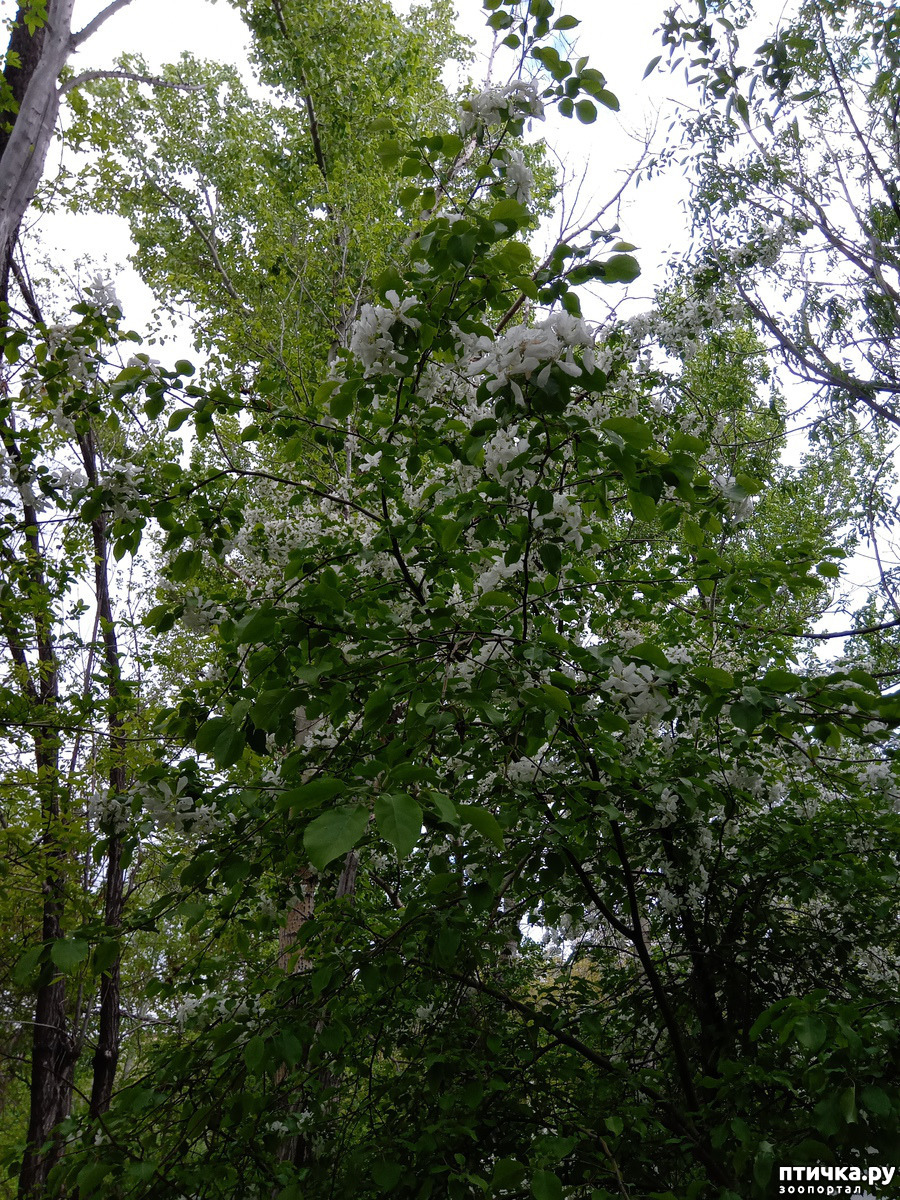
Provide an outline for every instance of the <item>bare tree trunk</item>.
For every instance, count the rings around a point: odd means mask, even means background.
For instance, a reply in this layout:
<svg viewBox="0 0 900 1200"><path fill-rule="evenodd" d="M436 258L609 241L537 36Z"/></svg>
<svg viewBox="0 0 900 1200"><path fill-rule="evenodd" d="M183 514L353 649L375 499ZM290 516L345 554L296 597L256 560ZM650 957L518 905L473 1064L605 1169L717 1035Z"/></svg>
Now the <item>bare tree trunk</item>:
<svg viewBox="0 0 900 1200"><path fill-rule="evenodd" d="M20 5L11 42L18 41L25 51L21 73L14 81L20 95L16 117L0 158L0 256L4 265L3 274L8 285L9 264L21 221L33 197L40 180L59 111L58 81L60 73L73 49L71 23L74 0L48 0L46 24L31 36L22 23L25 13Z"/></svg>
<svg viewBox="0 0 900 1200"><path fill-rule="evenodd" d="M2 77L10 90L10 103L8 107L0 111L0 163L10 140L11 128L23 103L28 85L41 57L46 29L43 25L30 33L24 21L25 11L20 4L12 29L7 54L7 65ZM0 259L0 303L8 302L9 283L12 254L12 243Z"/></svg>
<svg viewBox="0 0 900 1200"><path fill-rule="evenodd" d="M127 789L126 744L122 736L124 698L121 685L121 666L109 585L107 523L105 514L101 513L91 523L94 554L95 586L97 609L106 665L110 767L108 778L110 796L121 796ZM120 1053L120 1032L121 1022L120 989L121 959L119 954L101 977L98 1037L94 1056L90 1111L92 1117L100 1116L109 1109ZM118 831L111 831L108 843L104 918L108 933L117 930L121 924L124 901L124 872L122 868L122 840ZM87 478L94 487L98 482L95 444L89 431L78 438Z"/></svg>
<svg viewBox="0 0 900 1200"><path fill-rule="evenodd" d="M29 6L19 4L8 48L16 57L3 75L12 92L15 108L0 112L0 124L11 124L11 130L0 133L0 302L7 302L12 256L21 223L39 184L57 121L62 93L59 86L59 75L73 52L97 30L110 15L129 4L131 0L113 0L76 35L72 30L72 17L75 0L47 0L45 22L30 32L24 22Z"/></svg>
<svg viewBox="0 0 900 1200"><path fill-rule="evenodd" d="M97 1045L93 1060L93 1074L90 1104L90 1115L95 1118L109 1110L120 1054L120 1033L121 1019L120 986L121 959L118 954L113 963L101 976L99 1022ZM105 906L105 923L108 929L117 928L121 925L124 890L124 873L121 868L122 850L121 839L115 835L110 838L108 849Z"/></svg>
<svg viewBox="0 0 900 1200"><path fill-rule="evenodd" d="M19 1197L30 1200L43 1194L49 1172L62 1155L62 1145L57 1138L47 1153L42 1148L52 1137L53 1130L67 1117L71 1106L74 1066L77 1050L68 1027L65 981L60 978L41 987L37 995L32 1050L29 1123L26 1148L19 1179ZM44 883L45 894L42 935L46 944L58 940L62 934L63 879L60 872L53 871Z"/></svg>

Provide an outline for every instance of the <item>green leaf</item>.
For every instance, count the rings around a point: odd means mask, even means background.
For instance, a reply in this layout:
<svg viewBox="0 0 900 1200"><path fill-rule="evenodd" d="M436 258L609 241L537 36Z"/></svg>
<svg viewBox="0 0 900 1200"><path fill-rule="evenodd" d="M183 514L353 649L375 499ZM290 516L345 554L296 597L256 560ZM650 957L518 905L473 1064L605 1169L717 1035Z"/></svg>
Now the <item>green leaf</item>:
<svg viewBox="0 0 900 1200"><path fill-rule="evenodd" d="M729 672L721 668L701 665L694 668L694 673L699 679L704 680L718 689L724 690L734 687L734 676Z"/></svg>
<svg viewBox="0 0 900 1200"><path fill-rule="evenodd" d="M377 1186L384 1192L393 1192L403 1175L404 1167L399 1163L387 1161L383 1161L373 1164L371 1171L372 1177Z"/></svg>
<svg viewBox="0 0 900 1200"><path fill-rule="evenodd" d="M106 972L114 965L118 958L122 947L117 939L104 939L95 946L92 958L92 968L96 974L101 974Z"/></svg>
<svg viewBox="0 0 900 1200"><path fill-rule="evenodd" d="M167 423L167 429L171 432L177 431L193 413L193 409L188 407L179 409L173 412L170 416Z"/></svg>
<svg viewBox="0 0 900 1200"><path fill-rule="evenodd" d="M479 599L479 603L486 607L515 607L517 603L516 598L508 592L497 590L491 590L484 593Z"/></svg>
<svg viewBox="0 0 900 1200"><path fill-rule="evenodd" d="M376 824L382 836L394 846L400 859L407 857L418 841L422 826L422 808L411 796L403 793L391 795L381 795L376 799L374 810Z"/></svg>
<svg viewBox="0 0 900 1200"><path fill-rule="evenodd" d="M26 950L16 963L12 973L12 982L19 987L27 987L31 982L44 951L44 944L37 944Z"/></svg>
<svg viewBox="0 0 900 1200"><path fill-rule="evenodd" d="M259 1074L266 1055L266 1042L262 1036L254 1035L246 1044L244 1048L244 1060L249 1071L253 1074Z"/></svg>
<svg viewBox="0 0 900 1200"><path fill-rule="evenodd" d="M547 570L553 575L558 577L560 573L562 565L562 552L560 548L557 544L548 542L539 546L538 551L538 555L540 560Z"/></svg>
<svg viewBox="0 0 900 1200"><path fill-rule="evenodd" d="M65 939L53 943L50 952L51 961L61 970L65 972L73 970L88 957L90 947L88 942L80 939Z"/></svg>
<svg viewBox="0 0 900 1200"><path fill-rule="evenodd" d="M763 1142L754 1159L753 1173L756 1184L761 1188L765 1188L768 1184L771 1176L774 1163L774 1155L771 1143Z"/></svg>
<svg viewBox="0 0 900 1200"><path fill-rule="evenodd" d="M514 1158L504 1158L497 1161L492 1172L491 1183L492 1187L495 1191L501 1189L513 1189L520 1185L526 1173L526 1167Z"/></svg>
<svg viewBox="0 0 900 1200"><path fill-rule="evenodd" d="M780 668L770 668L761 681L761 686L777 692L787 692L794 691L802 684L803 680L788 671Z"/></svg>
<svg viewBox="0 0 900 1200"><path fill-rule="evenodd" d="M353 849L365 833L369 817L369 808L360 805L339 808L325 813L312 821L304 832L304 846L312 864L319 870L323 870L331 861Z"/></svg>
<svg viewBox="0 0 900 1200"><path fill-rule="evenodd" d="M671 665L666 655L662 649L653 643L647 642L641 642L633 647L630 651L631 655L641 659L662 670L667 670Z"/></svg>
<svg viewBox="0 0 900 1200"><path fill-rule="evenodd" d="M634 515L638 520L649 523L655 520L657 514L656 505L652 497L641 492L631 490L628 494L628 503Z"/></svg>
<svg viewBox="0 0 900 1200"><path fill-rule="evenodd" d="M339 420L343 420L353 412L356 401L356 395L352 392L342 390L335 393L330 400L329 405L330 414L335 418Z"/></svg>
<svg viewBox="0 0 900 1200"><path fill-rule="evenodd" d="M867 1086L862 1089L860 1098L865 1109L879 1117L886 1118L892 1115L893 1109L889 1096L882 1088L875 1086Z"/></svg>
<svg viewBox="0 0 900 1200"><path fill-rule="evenodd" d="M529 210L519 202L511 198L507 198L499 201L491 208L488 219L493 222L497 222L519 226L527 224L530 219Z"/></svg>
<svg viewBox="0 0 900 1200"><path fill-rule="evenodd" d="M604 273L601 280L606 283L630 283L639 277L641 273L640 266L636 258L629 254L615 254L603 262Z"/></svg>
<svg viewBox="0 0 900 1200"><path fill-rule="evenodd" d="M236 634L235 642L239 645L253 643L266 643L271 641L278 630L278 624L276 616L271 609L261 609L245 615L235 626Z"/></svg>
<svg viewBox="0 0 900 1200"><path fill-rule="evenodd" d="M562 1200L563 1194L562 1184L559 1178L555 1173L545 1170L539 1170L532 1175L531 1190L534 1200Z"/></svg>
<svg viewBox="0 0 900 1200"><path fill-rule="evenodd" d="M345 792L347 785L341 780L329 777L321 777L284 792L277 798L276 807L281 810L295 809L308 809L319 805Z"/></svg>
<svg viewBox="0 0 900 1200"><path fill-rule="evenodd" d="M565 691L551 684L541 684L540 693L543 697L548 707L553 711L561 714L571 712L571 701Z"/></svg>
<svg viewBox="0 0 900 1200"><path fill-rule="evenodd" d="M183 582L197 574L202 564L202 551L198 549L180 552L169 565L169 575L175 582Z"/></svg>
<svg viewBox="0 0 900 1200"><path fill-rule="evenodd" d="M505 851L505 844L502 830L495 816L479 805L466 804L457 806L461 821L470 825L485 838L494 844L499 851Z"/></svg>
<svg viewBox="0 0 900 1200"><path fill-rule="evenodd" d="M80 1200L90 1200L101 1193L101 1186L108 1175L113 1174L113 1167L107 1162L95 1162L88 1164L80 1169L76 1177L76 1183L78 1187Z"/></svg>
<svg viewBox="0 0 900 1200"><path fill-rule="evenodd" d="M617 435L627 444L637 449L645 449L653 443L654 437L652 429L645 423L637 419L628 417L612 417L603 421L601 427Z"/></svg>
<svg viewBox="0 0 900 1200"><path fill-rule="evenodd" d="M211 753L211 752L223 730L230 726L228 719L220 716L208 719L200 728L195 739L195 746L199 753Z"/></svg>
<svg viewBox="0 0 900 1200"><path fill-rule="evenodd" d="M652 58L645 69L643 76L643 79L648 78L656 69L662 59L662 55L658 55Z"/></svg>
<svg viewBox="0 0 900 1200"><path fill-rule="evenodd" d="M762 713L758 705L745 701L737 701L731 705L730 715L732 723L740 729L748 733L752 733L762 721Z"/></svg>
<svg viewBox="0 0 900 1200"><path fill-rule="evenodd" d="M764 1011L757 1019L749 1031L748 1036L751 1041L755 1041L765 1029L769 1028L775 1020L776 1016L793 1003L792 998L784 997Z"/></svg>
<svg viewBox="0 0 900 1200"><path fill-rule="evenodd" d="M594 123L597 117L597 108L593 101L586 99L581 99L575 105L575 113L579 121L586 124Z"/></svg>
<svg viewBox="0 0 900 1200"><path fill-rule="evenodd" d="M441 548L447 551L451 549L458 543L460 534L466 527L465 522L448 521L441 522L439 539Z"/></svg>
<svg viewBox="0 0 900 1200"><path fill-rule="evenodd" d="M443 822L455 828L459 827L460 819L457 809L449 797L439 792L431 790L426 794L436 809L438 818Z"/></svg>
<svg viewBox="0 0 900 1200"><path fill-rule="evenodd" d="M825 1042L827 1035L827 1028L824 1021L815 1015L807 1014L799 1019L793 1027L793 1031L799 1043L806 1049L812 1052L817 1051Z"/></svg>
<svg viewBox="0 0 900 1200"><path fill-rule="evenodd" d="M242 755L246 742L246 736L242 729L228 722L221 732L212 748L212 756L218 768L223 768L238 762Z"/></svg>

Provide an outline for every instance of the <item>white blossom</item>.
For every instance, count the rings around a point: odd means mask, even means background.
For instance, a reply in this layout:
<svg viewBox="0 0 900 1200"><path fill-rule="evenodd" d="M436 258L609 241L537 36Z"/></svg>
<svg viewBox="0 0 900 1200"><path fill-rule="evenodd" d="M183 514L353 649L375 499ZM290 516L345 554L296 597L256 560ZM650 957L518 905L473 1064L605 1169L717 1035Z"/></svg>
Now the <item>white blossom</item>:
<svg viewBox="0 0 900 1200"><path fill-rule="evenodd" d="M486 128L499 125L510 119L525 116L543 119L544 107L535 81L518 79L508 84L491 87L464 101L459 110L459 127L463 136Z"/></svg>
<svg viewBox="0 0 900 1200"><path fill-rule="evenodd" d="M367 377L382 374L395 374L407 364L409 356L403 353L396 345L394 334L398 325L414 330L420 327L420 321L408 314L418 303L417 297L410 296L401 301L396 291L390 290L386 295L389 307L367 304L363 306L351 332L349 349L362 362Z"/></svg>
<svg viewBox="0 0 900 1200"><path fill-rule="evenodd" d="M580 378L584 368L593 372L595 365L593 352L594 336L584 321L565 312L553 313L547 320L531 326L523 325L515 326L498 338L483 355L470 365L468 372L470 376L483 375L488 377L487 390L493 394L509 384L517 401L523 405L524 399L519 380L528 381L536 374L537 386L545 386L554 365L573 378ZM583 367L575 358L575 349L582 349Z"/></svg>

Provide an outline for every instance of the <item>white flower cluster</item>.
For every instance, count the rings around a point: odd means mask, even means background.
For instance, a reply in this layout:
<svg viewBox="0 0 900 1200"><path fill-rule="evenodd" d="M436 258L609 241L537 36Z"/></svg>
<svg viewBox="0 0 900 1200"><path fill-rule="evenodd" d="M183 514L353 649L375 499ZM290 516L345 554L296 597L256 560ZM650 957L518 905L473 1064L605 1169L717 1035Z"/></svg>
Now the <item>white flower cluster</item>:
<svg viewBox="0 0 900 1200"><path fill-rule="evenodd" d="M886 984L895 991L900 983L900 972L897 968L894 950L876 946L871 948L856 948L854 952L854 969L863 974L869 981Z"/></svg>
<svg viewBox="0 0 900 1200"><path fill-rule="evenodd" d="M779 224L769 224L761 227L755 231L747 242L726 252L725 257L741 271L756 265L766 270L773 268L780 258L785 245L797 243L797 232L790 223L783 222Z"/></svg>
<svg viewBox="0 0 900 1200"><path fill-rule="evenodd" d="M517 149L509 149L504 152L504 162L503 173L506 185L507 195L524 205L528 204L534 182L534 175L526 163L522 151Z"/></svg>
<svg viewBox="0 0 900 1200"><path fill-rule="evenodd" d="M720 328L730 320L739 320L743 315L741 304L724 302L716 295L704 295L691 292L666 314L652 314L650 320L650 331L665 351L689 361L696 355L701 340L712 330Z"/></svg>
<svg viewBox="0 0 900 1200"><path fill-rule="evenodd" d="M208 992L198 996L188 996L175 1012L175 1018L179 1026L183 1028L186 1023L196 1017L198 1024L207 1025L217 1020L239 1020L256 1021L261 1014L261 1005L257 999L239 999L235 997L216 997ZM251 1035L250 1027L238 1037L237 1041L244 1041Z"/></svg>
<svg viewBox="0 0 900 1200"><path fill-rule="evenodd" d="M665 651L666 657L671 664L690 664L693 660L692 650L680 644L673 647L667 647Z"/></svg>
<svg viewBox="0 0 900 1200"><path fill-rule="evenodd" d="M506 766L506 777L509 782L515 784L533 782L541 772L542 768L537 758L525 757L512 761Z"/></svg>
<svg viewBox="0 0 900 1200"><path fill-rule="evenodd" d="M553 506L550 512L536 515L533 519L535 529L547 526L556 531L563 541L571 542L578 551L582 549L584 537L592 534L591 527L584 522L581 506L562 493L555 493L553 499Z"/></svg>
<svg viewBox="0 0 900 1200"><path fill-rule="evenodd" d="M74 324L58 323L49 326L47 332L47 345L53 354L61 350L66 352L66 371L71 381L79 383L88 383L96 376L97 361L92 348L86 343L83 332Z"/></svg>
<svg viewBox="0 0 900 1200"><path fill-rule="evenodd" d="M142 468L133 463L123 462L113 470L98 473L98 486L105 491L111 493L112 498L109 504L109 510L112 516L122 519L134 520L143 516L139 504L143 496L144 477Z"/></svg>
<svg viewBox="0 0 900 1200"><path fill-rule="evenodd" d="M469 654L462 660L448 665L448 676L452 677L457 683L470 681L481 673L485 665L491 662L496 663L509 658L509 650L506 643L511 640L512 636L497 629L493 638L486 639L474 654Z"/></svg>
<svg viewBox="0 0 900 1200"><path fill-rule="evenodd" d="M409 310L419 304L416 297L408 297L401 301L397 292L392 290L385 293L389 307L367 304L363 306L351 332L349 349L364 364L366 377L382 374L397 375L399 369L407 364L409 356L398 349L394 339L394 331L398 324L414 330L420 328L420 323L416 318L409 316Z"/></svg>
<svg viewBox="0 0 900 1200"><path fill-rule="evenodd" d="M623 662L619 656L615 656L612 661L612 670L608 679L600 685L602 689L624 700L629 716L637 719L644 716L662 716L668 709L669 703L665 696L656 689L654 673L649 666Z"/></svg>
<svg viewBox="0 0 900 1200"><path fill-rule="evenodd" d="M121 312L122 306L111 279L98 273L94 275L89 288L92 300L100 308L117 307Z"/></svg>
<svg viewBox="0 0 900 1200"><path fill-rule="evenodd" d="M74 423L64 410L63 404L61 403L56 405L51 415L51 422L54 427L67 436L71 436L75 434L76 428Z"/></svg>
<svg viewBox="0 0 900 1200"><path fill-rule="evenodd" d="M564 312L552 314L547 320L533 326L520 325L512 328L489 347L469 368L469 376L484 375L490 377L486 388L492 394L509 385L519 405L525 402L519 379L527 381L537 371L536 382L540 387L546 384L554 365L573 378L579 378L586 368L590 373L595 369L594 336L584 321ZM583 366L575 359L575 349L583 350Z"/></svg>
<svg viewBox="0 0 900 1200"><path fill-rule="evenodd" d="M679 796L671 788L665 787L656 804L657 815L656 827L664 828L674 824L678 815Z"/></svg>
<svg viewBox="0 0 900 1200"><path fill-rule="evenodd" d="M91 796L88 802L88 813L89 819L96 821L101 828L113 835L120 836L127 831L131 815L130 802L126 799L111 795L106 787Z"/></svg>
<svg viewBox="0 0 900 1200"><path fill-rule="evenodd" d="M716 474L711 478L714 484L728 501L731 507L735 520L740 521L746 521L753 512L755 501L751 495L739 500L729 495L730 490L736 485L736 479L733 475Z"/></svg>
<svg viewBox="0 0 900 1200"><path fill-rule="evenodd" d="M60 466L56 471L53 481L54 488L65 496L73 497L87 487L88 481L84 471L79 468L71 468L67 466Z"/></svg>
<svg viewBox="0 0 900 1200"><path fill-rule="evenodd" d="M209 835L222 827L224 821L212 805L197 805L193 797L185 793L190 780L185 775L178 779L174 791L167 781L161 780L153 787L145 786L138 791L144 808L156 826L170 828L178 832L185 832L201 837Z"/></svg>
<svg viewBox="0 0 900 1200"><path fill-rule="evenodd" d="M17 471L14 481L20 495L23 505L33 508L35 512L40 513L49 507L50 501L39 491L33 485L34 481L26 478L23 471Z"/></svg>
<svg viewBox="0 0 900 1200"><path fill-rule="evenodd" d="M459 126L461 133L465 136L522 116L528 116L543 119L544 107L539 95L536 81L518 79L508 84L489 88L463 102L459 110Z"/></svg>
<svg viewBox="0 0 900 1200"><path fill-rule="evenodd" d="M484 443L484 470L486 474L498 479L502 483L509 483L516 473L516 469L509 469L509 464L527 453L530 447L527 439L520 436L518 426L514 425L499 430Z"/></svg>
<svg viewBox="0 0 900 1200"><path fill-rule="evenodd" d="M197 588L191 588L183 595L184 610L182 616L182 621L185 626L193 631L200 632L210 629L225 614L222 606L210 600Z"/></svg>
<svg viewBox="0 0 900 1200"><path fill-rule="evenodd" d="M154 378L162 378L162 368L158 359L152 358L144 353L140 354L130 356L126 363L126 367L131 368L138 368L146 372L150 376Z"/></svg>
<svg viewBox="0 0 900 1200"><path fill-rule="evenodd" d="M476 580L476 588L478 593L483 594L501 587L506 580L521 573L524 569L524 559L519 559L511 563L506 563L503 557L497 557L485 569Z"/></svg>

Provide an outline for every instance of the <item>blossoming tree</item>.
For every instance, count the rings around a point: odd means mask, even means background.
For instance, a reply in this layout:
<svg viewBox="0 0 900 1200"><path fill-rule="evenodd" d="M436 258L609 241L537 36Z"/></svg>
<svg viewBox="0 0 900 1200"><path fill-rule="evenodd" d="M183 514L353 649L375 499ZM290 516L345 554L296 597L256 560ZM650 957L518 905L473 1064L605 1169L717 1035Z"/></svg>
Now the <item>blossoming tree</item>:
<svg viewBox="0 0 900 1200"><path fill-rule="evenodd" d="M161 641L188 625L195 659L189 687L167 697L154 734L174 752L141 763L133 787L101 797L104 818L160 852L166 864L125 925L125 942L156 947L142 1001L155 1030L104 1113L73 1112L51 1185L87 1196L524 1196L556 1198L764 1196L775 1163L890 1161L896 1122L896 838L889 748L899 705L865 669L806 661L803 651L843 557L833 512L791 520L781 489L789 482L821 502L823 479L812 470L791 480L777 460L783 429L777 398L765 397L760 343L735 292L686 279L647 315L597 324L584 318L579 289L587 282L615 289L638 274L632 246L594 225L539 260L522 234L533 226L530 167L519 140L551 105L588 123L617 103L597 69L562 57L559 36L575 24L545 0L489 0L490 21L518 62L512 80L463 99L453 128L425 135L388 115L376 124L386 168L398 166L408 239L377 278L305 398L269 389L264 420L239 428L245 396L225 383L189 385L139 359L111 381L150 417L192 422L201 447L191 463L168 461L164 500L148 475L126 520L159 519L166 582L144 621ZM148 832L149 818L178 823L184 842ZM48 938L31 965L60 955Z"/></svg>

